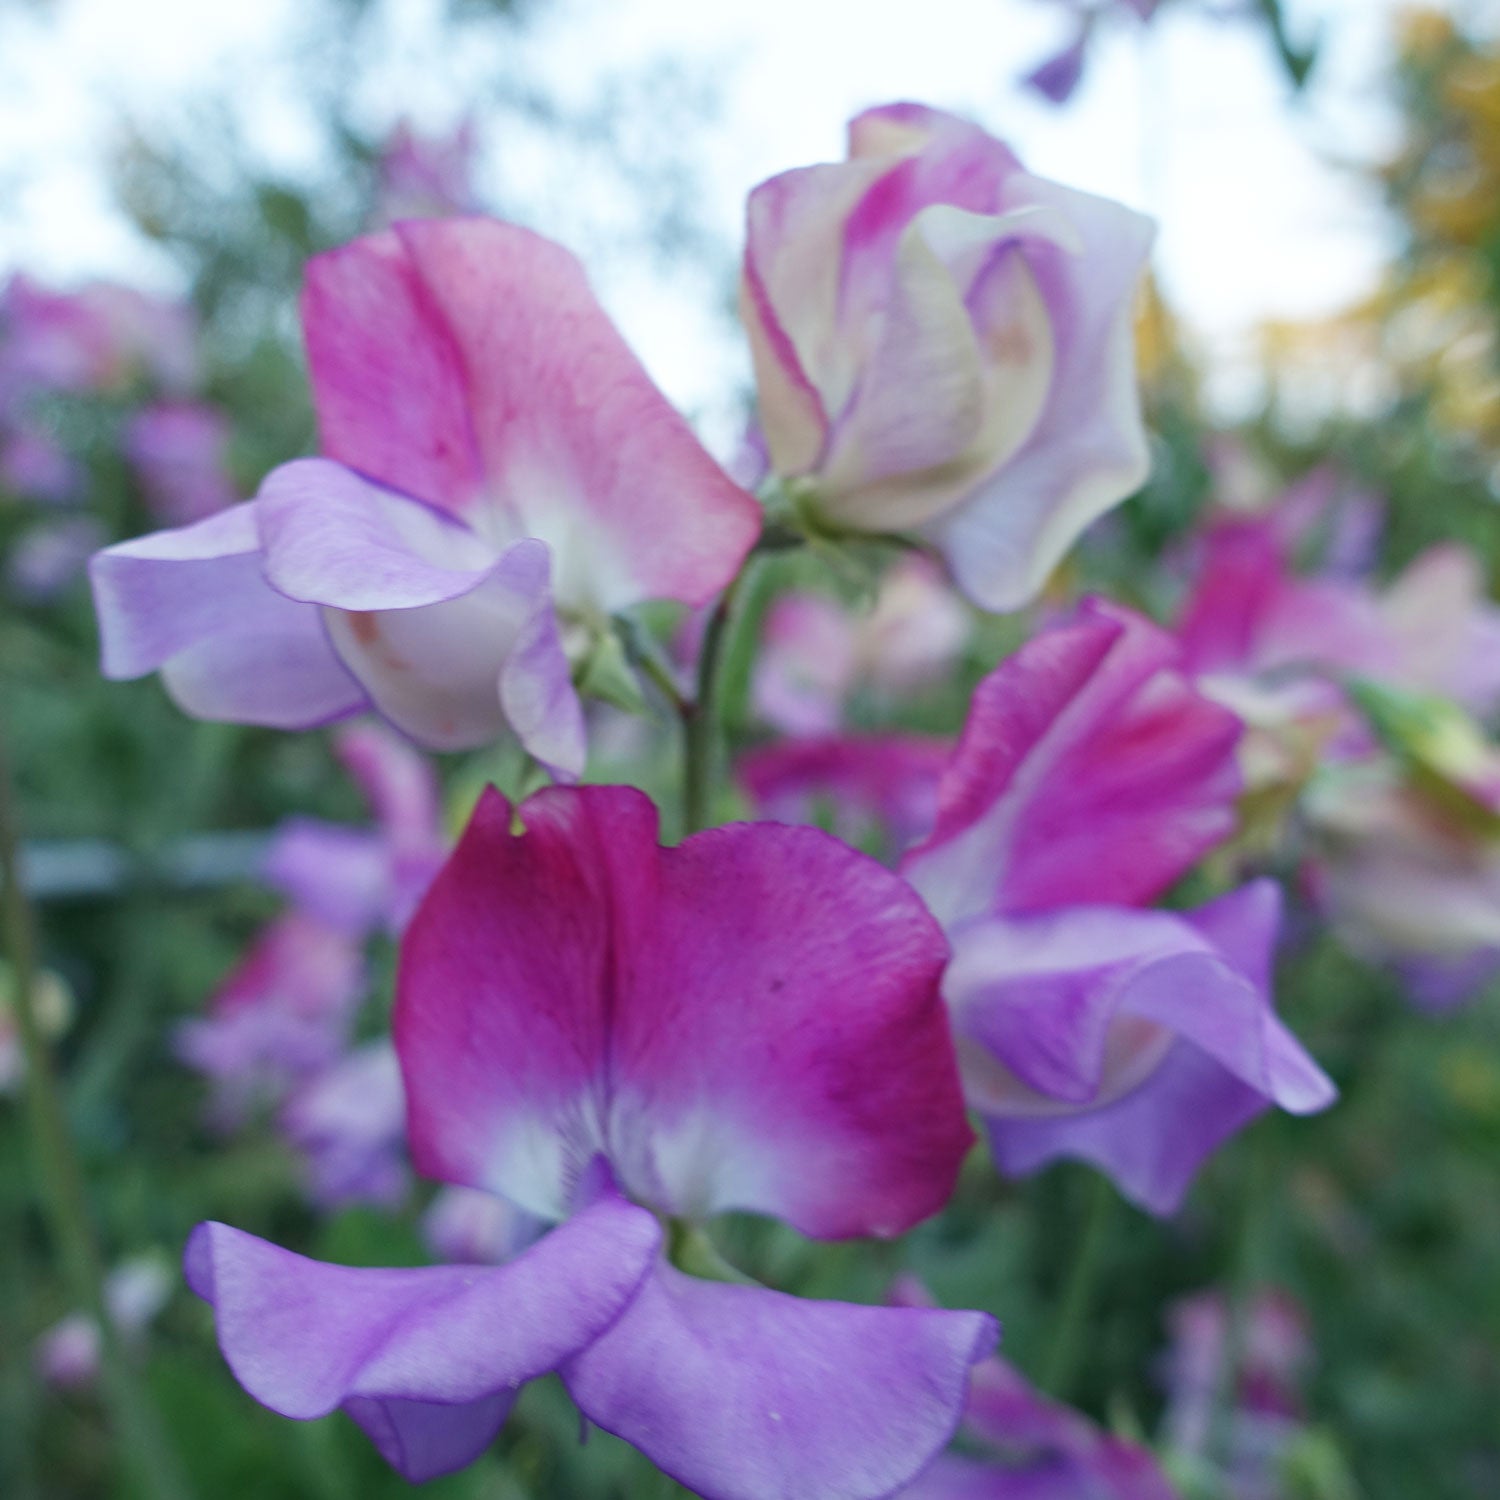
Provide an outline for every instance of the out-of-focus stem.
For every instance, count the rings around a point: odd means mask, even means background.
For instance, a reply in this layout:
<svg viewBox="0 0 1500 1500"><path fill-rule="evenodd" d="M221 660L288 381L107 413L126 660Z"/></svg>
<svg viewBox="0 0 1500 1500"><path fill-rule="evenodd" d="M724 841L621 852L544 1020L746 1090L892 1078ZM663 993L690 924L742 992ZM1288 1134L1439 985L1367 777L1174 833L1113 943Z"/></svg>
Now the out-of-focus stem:
<svg viewBox="0 0 1500 1500"><path fill-rule="evenodd" d="M1063 1402L1070 1398L1082 1352L1084 1331L1094 1302L1102 1254L1117 1195L1108 1177L1096 1172L1090 1185L1086 1214L1056 1314L1053 1339L1041 1381L1042 1389Z"/></svg>
<svg viewBox="0 0 1500 1500"><path fill-rule="evenodd" d="M681 706L684 737L683 780L683 834L690 834L705 829L710 819L718 757L718 697L719 674L733 617L745 581L756 562L753 554L721 596L708 619L700 651L694 700Z"/></svg>
<svg viewBox="0 0 1500 1500"><path fill-rule="evenodd" d="M20 877L18 850L20 841L16 801L4 749L0 745L0 925L12 969L16 1020L24 1055L28 1123L36 1169L53 1236L65 1266L74 1299L98 1326L102 1389L126 1461L152 1500L186 1500L190 1493L172 1452L126 1361L105 1303L103 1263L90 1219L82 1175L70 1138L55 1071L35 1006L37 964L32 915Z"/></svg>

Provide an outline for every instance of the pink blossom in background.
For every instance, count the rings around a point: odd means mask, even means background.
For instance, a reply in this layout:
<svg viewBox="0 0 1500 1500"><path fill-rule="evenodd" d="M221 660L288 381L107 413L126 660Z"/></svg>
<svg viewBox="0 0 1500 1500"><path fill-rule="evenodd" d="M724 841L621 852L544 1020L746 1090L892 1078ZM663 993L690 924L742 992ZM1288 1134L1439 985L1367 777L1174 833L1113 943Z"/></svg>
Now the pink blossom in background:
<svg viewBox="0 0 1500 1500"><path fill-rule="evenodd" d="M1210 1459L1215 1412L1228 1382L1229 1432L1225 1478L1231 1500L1280 1500L1285 1492L1279 1461L1304 1425L1303 1383L1312 1365L1313 1349L1308 1314L1287 1292L1265 1289L1248 1298L1239 1313L1238 1358L1234 1368L1226 1369L1231 1311L1224 1293L1209 1290L1176 1302L1168 1312L1170 1341L1163 1372L1168 1398L1161 1436L1172 1451L1204 1460Z"/></svg>
<svg viewBox="0 0 1500 1500"><path fill-rule="evenodd" d="M1122 206L1028 175L1007 147L965 120L917 105L898 104L868 111L850 123L848 161L787 171L750 194L741 304L754 358L760 420L773 472L794 485L823 526L857 532L919 531L942 552L960 587L983 608L1012 610L1031 600L1086 525L1141 485L1149 465L1133 360L1133 298L1151 238L1149 222Z"/></svg>
<svg viewBox="0 0 1500 1500"><path fill-rule="evenodd" d="M778 597L767 613L752 682L752 702L758 714L771 726L793 736L831 734L843 724L849 699L861 691L884 702L917 693L944 678L962 651L972 629L968 612L947 588L938 567L920 554L908 554L886 571L871 604L863 610L844 607L827 595L795 590Z"/></svg>
<svg viewBox="0 0 1500 1500"><path fill-rule="evenodd" d="M720 470L655 387L595 301L578 263L564 249L516 226L480 219L410 222L316 258L309 266L302 310L324 458L292 462L271 473L255 500L193 525L107 548L92 565L106 676L131 677L159 669L176 700L196 716L293 728L319 725L371 707L413 738L434 749L474 749L510 732L559 776L576 776L585 764L584 719L570 673L609 614L651 598L703 604L734 575L759 530L759 507Z"/></svg>
<svg viewBox="0 0 1500 1500"><path fill-rule="evenodd" d="M773 742L739 757L735 777L759 817L775 821L825 826L844 841L869 852L888 854L892 860L931 828L936 811L939 778L951 755L949 742L920 736L894 735L834 736Z"/></svg>
<svg viewBox="0 0 1500 1500"><path fill-rule="evenodd" d="M0 491L8 491L21 498L51 504L65 503L79 498L85 481L81 468L42 428L32 423L14 423L9 428L0 420Z"/></svg>
<svg viewBox="0 0 1500 1500"><path fill-rule="evenodd" d="M131 417L124 436L124 450L137 475L141 488L156 518L167 525L185 525L221 511L240 498L226 469L230 427L225 413L202 402L156 402Z"/></svg>
<svg viewBox="0 0 1500 1500"><path fill-rule="evenodd" d="M176 1281L168 1264L157 1254L145 1253L122 1262L105 1276L103 1291L106 1313L123 1342L129 1345L139 1344L157 1315L168 1303ZM38 1338L34 1351L34 1363L39 1377L53 1387L71 1389L89 1386L98 1378L100 1365L100 1331L94 1320L85 1313L72 1313L55 1324Z"/></svg>
<svg viewBox="0 0 1500 1500"><path fill-rule="evenodd" d="M95 282L75 292L55 292L18 273L0 294L0 396L12 399L30 389L101 392L118 390L138 373L166 392L181 392L191 387L198 375L196 320L189 306L113 283Z"/></svg>
<svg viewBox="0 0 1500 1500"><path fill-rule="evenodd" d="M1303 802L1310 843L1306 876L1311 893L1348 947L1375 961L1428 961L1467 968L1474 958L1500 948L1500 838L1481 820L1466 821L1419 790L1389 760L1379 759L1340 769L1315 780ZM1473 971L1477 980L1487 976L1486 964Z"/></svg>
<svg viewBox="0 0 1500 1500"><path fill-rule="evenodd" d="M296 1082L322 1071L344 1053L354 1009L364 992L366 970L359 938L294 910L276 919L263 930L245 956L211 998L205 1016L180 1023L174 1044L180 1060L205 1075L211 1086L210 1118L220 1129L235 1129L255 1108L278 1103Z"/></svg>
<svg viewBox="0 0 1500 1500"><path fill-rule="evenodd" d="M555 1369L588 1420L632 1442L681 1483L713 1500L778 1500L790 1494L873 1500L907 1484L948 1440L960 1416L970 1367L994 1346L994 1322L980 1314L816 1302L685 1273L661 1255L659 1213L697 1222L729 1208L777 1215L813 1237L898 1234L945 1202L969 1142L938 985L945 944L919 902L898 878L814 829L732 824L659 848L655 808L630 787L545 789L515 809L491 789L403 937L395 1021L414 1163L425 1176L494 1193L557 1226L502 1265L376 1271L319 1264L217 1223L199 1226L186 1252L188 1282L213 1306L224 1356L250 1394L287 1417L312 1418L342 1406L405 1477L417 1481L466 1465L492 1441L523 1382Z"/></svg>

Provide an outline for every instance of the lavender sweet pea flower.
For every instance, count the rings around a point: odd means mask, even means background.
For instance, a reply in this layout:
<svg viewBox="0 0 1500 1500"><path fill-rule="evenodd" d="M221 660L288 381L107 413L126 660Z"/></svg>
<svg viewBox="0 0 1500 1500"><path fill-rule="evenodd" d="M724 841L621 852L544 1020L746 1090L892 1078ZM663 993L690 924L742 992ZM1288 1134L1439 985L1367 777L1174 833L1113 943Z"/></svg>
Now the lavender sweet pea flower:
<svg viewBox="0 0 1500 1500"><path fill-rule="evenodd" d="M92 565L106 676L131 677L155 670L191 714L296 729L372 707L412 738L436 750L481 747L509 728L535 757L563 777L579 774L585 758L583 715L571 681L569 650L585 653L609 614L650 598L703 604L735 574L759 527L756 503L725 476L656 389L595 301L577 262L560 247L511 224L469 219L410 222L316 258L309 266L302 311L324 459L295 461L271 473L255 500L178 531L162 532L106 550Z"/></svg>
<svg viewBox="0 0 1500 1500"><path fill-rule="evenodd" d="M1156 1215L1175 1212L1200 1165L1224 1140L1274 1104L1297 1115L1322 1110L1336 1097L1333 1086L1275 1014L1269 986L1280 912L1279 887L1261 880L1188 914L1078 905L1045 914L980 919L960 928L945 983L968 1099L984 1120L997 1163L1008 1175L1024 1176L1061 1157L1086 1159L1110 1175L1125 1196Z"/></svg>
<svg viewBox="0 0 1500 1500"><path fill-rule="evenodd" d="M473 120L465 117L448 135L419 136L404 119L395 127L384 146L378 164L379 219L387 224L409 219L474 213L479 205L472 181L478 142Z"/></svg>
<svg viewBox="0 0 1500 1500"><path fill-rule="evenodd" d="M9 491L23 498L51 504L60 504L76 499L84 487L84 476L79 466L46 431L33 424L15 423L8 432L0 425L0 490Z"/></svg>
<svg viewBox="0 0 1500 1500"><path fill-rule="evenodd" d="M278 1114L280 1130L301 1158L310 1201L329 1211L357 1202L393 1209L403 1201L411 1185L405 1157L405 1100L397 1059L388 1041L377 1041L355 1049L297 1087Z"/></svg>
<svg viewBox="0 0 1500 1500"><path fill-rule="evenodd" d="M989 1456L979 1458L943 1455L914 1484L899 1492L901 1500L1175 1500L1176 1492L1151 1454L1139 1445L1103 1432L1080 1413L1040 1395L1019 1372L998 1358L991 1358L975 1369L962 1432Z"/></svg>
<svg viewBox="0 0 1500 1500"><path fill-rule="evenodd" d="M398 934L441 864L446 851L437 780L430 763L407 742L377 723L343 726L334 736L335 752L357 782L376 816L376 829L355 828L307 818L291 818L277 832L262 869L263 877L301 910L333 926L363 936L381 928Z"/></svg>
<svg viewBox="0 0 1500 1500"><path fill-rule="evenodd" d="M760 416L772 466L826 527L859 532L918 531L935 542L964 592L987 609L1013 609L1032 599L1084 526L1139 487L1149 468L1133 363L1132 299L1151 237L1147 220L1117 204L1031 176L1004 145L967 121L916 105L898 104L866 112L851 122L847 162L794 170L764 183L751 194L741 302L755 364Z"/></svg>
<svg viewBox="0 0 1500 1500"><path fill-rule="evenodd" d="M343 1406L408 1479L425 1478L466 1464L492 1440L521 1382L556 1369L582 1411L709 1500L873 1499L906 1484L951 1436L971 1366L994 1345L993 1321L979 1314L812 1303L756 1286L696 1279L661 1258L657 1213L695 1221L727 1209L776 1214L814 1237L899 1233L943 1204L969 1141L937 985L945 950L940 934L902 881L818 831L756 824L718 828L662 850L650 801L630 788L585 787L544 790L515 810L492 789L405 933L394 1027L408 1096L412 1159L425 1175L495 1193L557 1227L502 1266L369 1271L317 1264L220 1225L199 1226L187 1251L189 1282L216 1310L221 1348L247 1391L282 1414L307 1419Z"/></svg>
<svg viewBox="0 0 1500 1500"><path fill-rule="evenodd" d="M157 402L133 416L124 435L124 452L135 470L148 503L158 520L169 525L185 525L226 509L240 498L225 468L231 426L224 412L201 402Z"/></svg>
<svg viewBox="0 0 1500 1500"><path fill-rule="evenodd" d="M997 1162L1009 1174L1025 1174L1060 1156L1084 1157L1108 1171L1125 1194L1155 1213L1173 1212L1203 1159L1229 1135L1272 1103L1302 1113L1329 1103L1333 1088L1276 1018L1268 990L1279 909L1277 889L1264 881L1191 914L1140 911L1235 828L1237 719L1188 684L1174 638L1139 617L1090 602L1072 620L1043 631L980 684L953 758L941 777L934 830L901 864L949 933L955 951L944 980L968 1099L986 1124Z"/></svg>
<svg viewBox="0 0 1500 1500"><path fill-rule="evenodd" d="M1223 1474L1214 1476L1234 1500L1280 1500L1284 1493L1279 1461L1304 1424L1302 1386L1312 1355L1307 1314L1287 1293L1269 1289L1257 1294L1243 1306L1235 1367L1226 1369L1230 1336L1230 1308L1224 1295L1211 1290L1179 1301L1168 1312L1171 1341L1164 1372L1169 1403L1162 1423L1165 1442L1181 1457L1207 1464L1214 1458L1214 1416L1228 1383L1228 1439Z"/></svg>

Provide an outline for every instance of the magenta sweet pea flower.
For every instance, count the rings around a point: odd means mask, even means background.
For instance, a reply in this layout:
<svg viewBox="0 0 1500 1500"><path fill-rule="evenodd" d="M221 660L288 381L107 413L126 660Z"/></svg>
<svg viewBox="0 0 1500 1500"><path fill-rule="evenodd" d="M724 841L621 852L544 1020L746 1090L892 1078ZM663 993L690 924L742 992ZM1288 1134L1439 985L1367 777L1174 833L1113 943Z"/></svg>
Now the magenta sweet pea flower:
<svg viewBox="0 0 1500 1500"><path fill-rule="evenodd" d="M190 1284L215 1306L222 1350L246 1390L283 1415L307 1419L343 1406L407 1478L422 1479L466 1464L493 1438L523 1381L555 1369L588 1419L630 1441L696 1493L725 1500L884 1497L911 1479L951 1436L972 1365L993 1347L995 1326L985 1315L803 1301L756 1285L698 1279L663 1258L658 1215L693 1222L727 1209L774 1214L814 1237L899 1233L943 1205L970 1140L938 987L946 944L900 879L816 830L759 824L718 828L661 850L654 807L633 788L546 789L515 809L491 790L405 933L394 1028L407 1092L412 1159L424 1175L494 1193L556 1227L502 1266L375 1270L318 1265L222 1225L199 1226L186 1253Z"/></svg>
<svg viewBox="0 0 1500 1500"><path fill-rule="evenodd" d="M1110 1173L1123 1193L1154 1213L1173 1212L1201 1163L1226 1137L1273 1103L1300 1113L1323 1108L1333 1088L1275 1016L1268 987L1280 907L1275 886L1260 882L1191 914L1140 911L1235 829L1237 719L1191 687L1174 638L1138 616L1091 601L1072 620L1043 631L980 684L956 750L940 781L935 827L901 865L949 933L955 951L944 980L968 1100L985 1122L998 1164L1011 1175L1027 1174L1057 1157L1083 1157Z"/></svg>
<svg viewBox="0 0 1500 1500"><path fill-rule="evenodd" d="M863 113L850 124L848 161L787 172L755 188L750 198L741 304L753 351L761 422L772 467L823 526L857 532L919 531L939 548L964 592L987 609L1014 609L1032 598L1084 526L1139 487L1149 468L1133 363L1132 300L1151 237L1149 221L1120 205L1029 175L1008 148L969 122L918 105L896 104Z"/></svg>
<svg viewBox="0 0 1500 1500"><path fill-rule="evenodd" d="M744 754L736 766L736 778L760 818L824 826L844 840L870 852L883 851L893 858L931 828L936 810L939 779L952 753L948 741L916 735L875 735L867 736L835 736L776 742Z"/></svg>
<svg viewBox="0 0 1500 1500"><path fill-rule="evenodd" d="M703 604L731 578L754 540L760 517L754 500L726 477L653 385L594 299L577 261L560 247L516 226L479 219L410 222L316 258L309 266L302 311L324 459L298 460L271 473L256 499L181 530L162 532L108 549L92 565L106 676L131 678L156 669L184 709L199 716L293 728L314 726L371 707L421 744L447 750L484 746L509 728L535 757L560 775L577 775L585 759L583 717L570 672L614 612L650 598Z"/></svg>
<svg viewBox="0 0 1500 1500"><path fill-rule="evenodd" d="M982 681L974 693L967 722L939 788L937 817L929 837L907 855L902 868L948 930L976 914L1042 912L1073 904L1145 904L1162 893L1235 829L1234 801L1242 785L1235 761L1240 720L1196 691L1183 674L1180 648L1171 636L1137 614L1091 599L1071 619L1041 632Z"/></svg>
<svg viewBox="0 0 1500 1500"><path fill-rule="evenodd" d="M364 990L366 972L359 937L294 909L269 924L209 1002L208 1015L183 1022L176 1030L175 1047L181 1060L204 1075L212 1083L211 1118L221 1129L235 1128L257 1106L278 1103L296 1082L322 1071L343 1053L354 1009Z"/></svg>

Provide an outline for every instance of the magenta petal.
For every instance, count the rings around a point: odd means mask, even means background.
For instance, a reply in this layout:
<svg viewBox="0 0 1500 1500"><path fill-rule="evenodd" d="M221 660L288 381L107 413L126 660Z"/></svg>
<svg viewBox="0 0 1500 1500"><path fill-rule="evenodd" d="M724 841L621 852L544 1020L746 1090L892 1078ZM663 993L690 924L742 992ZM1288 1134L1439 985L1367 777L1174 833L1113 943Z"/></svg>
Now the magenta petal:
<svg viewBox="0 0 1500 1500"><path fill-rule="evenodd" d="M101 636L102 671L111 679L132 678L160 668L165 684L186 711L198 717L290 729L310 727L344 717L367 705L365 694L331 650L315 607L283 597L263 577L254 503L237 505L193 525L124 542L98 553L89 566Z"/></svg>
<svg viewBox="0 0 1500 1500"><path fill-rule="evenodd" d="M654 807L634 789L591 787L542 791L519 808L524 834L512 833L510 805L490 791L406 933L398 989L396 1036L407 1076L414 1158L427 1175L500 1191L534 1213L560 1215L593 1154L603 1150L631 1195L671 1212L701 1215L732 1208L777 1214L812 1236L898 1233L943 1204L970 1140L937 984L947 945L905 883L817 830L750 824L714 830L660 851Z"/></svg>
<svg viewBox="0 0 1500 1500"><path fill-rule="evenodd" d="M659 1227L649 1214L610 1196L586 1209L506 1266L393 1269L348 1268L313 1261L221 1224L201 1224L189 1239L183 1267L192 1290L215 1307L220 1346L236 1377L252 1397L282 1415L301 1420L319 1417L341 1406L365 1426L385 1456L410 1480L421 1481L469 1462L491 1441L519 1385L556 1367L600 1335L625 1307L657 1254Z"/></svg>
<svg viewBox="0 0 1500 1500"><path fill-rule="evenodd" d="M1068 904L1147 901L1162 891L1235 827L1234 801L1242 785L1234 753L1241 726L1237 716L1198 694L1178 670L1173 638L1138 615L1088 600L1072 622L1044 630L979 684L953 760L940 783L937 822L931 836L907 856L902 868L946 925L983 911L1031 912Z"/></svg>
<svg viewBox="0 0 1500 1500"><path fill-rule="evenodd" d="M710 1500L875 1500L909 1481L949 1440L961 1415L971 1366L992 1350L998 1333L993 1319L979 1313L860 1306L803 1300L765 1289L698 1280L660 1263L616 1324L561 1370L570 1393L591 1421L631 1442L679 1482Z"/></svg>

